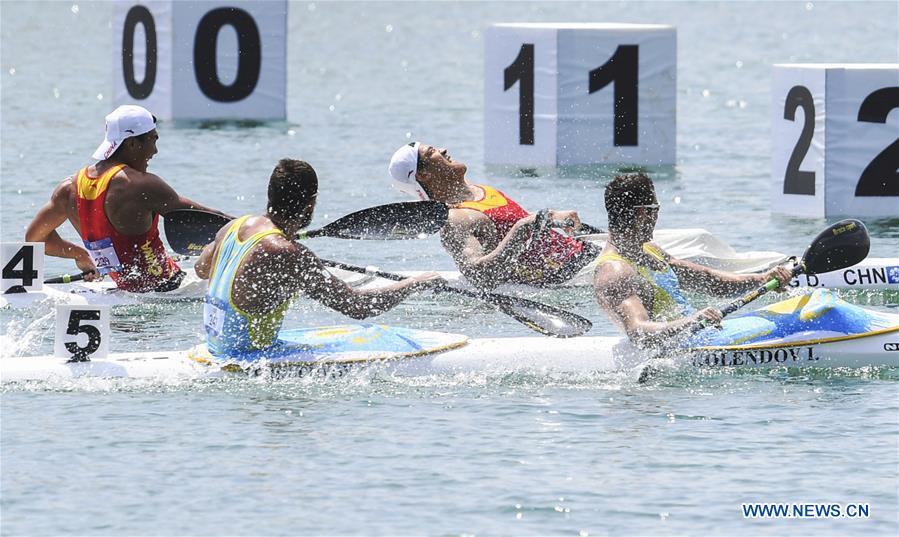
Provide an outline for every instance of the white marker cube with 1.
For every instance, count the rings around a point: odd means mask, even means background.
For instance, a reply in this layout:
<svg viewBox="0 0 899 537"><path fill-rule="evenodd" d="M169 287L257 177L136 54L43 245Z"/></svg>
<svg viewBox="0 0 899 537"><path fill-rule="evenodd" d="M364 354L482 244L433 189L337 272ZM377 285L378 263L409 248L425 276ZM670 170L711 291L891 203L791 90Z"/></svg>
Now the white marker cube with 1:
<svg viewBox="0 0 899 537"><path fill-rule="evenodd" d="M776 212L813 217L899 217L899 109L899 83L899 64L780 64L774 66L772 90L773 105L772 208Z"/></svg>
<svg viewBox="0 0 899 537"><path fill-rule="evenodd" d="M115 104L139 104L163 119L209 120L224 119L263 120L282 120L286 118L286 46L287 0L185 2L174 0L151 0L142 2L126 1L116 2L113 19Z"/></svg>
<svg viewBox="0 0 899 537"><path fill-rule="evenodd" d="M672 26L640 24L521 23L492 25L487 31L485 69L485 159L488 164L542 166L593 164L661 165L674 163L676 147L676 30Z"/></svg>

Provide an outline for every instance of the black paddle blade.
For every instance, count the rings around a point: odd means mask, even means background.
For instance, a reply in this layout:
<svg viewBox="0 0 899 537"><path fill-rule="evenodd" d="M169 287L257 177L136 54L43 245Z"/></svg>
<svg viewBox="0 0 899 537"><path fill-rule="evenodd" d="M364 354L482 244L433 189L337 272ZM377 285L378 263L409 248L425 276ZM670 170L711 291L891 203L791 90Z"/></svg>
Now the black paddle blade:
<svg viewBox="0 0 899 537"><path fill-rule="evenodd" d="M164 215L164 228L169 245L177 254L192 256L199 255L207 244L213 242L218 231L231 220L227 217L205 211L188 209L172 211Z"/></svg>
<svg viewBox="0 0 899 537"><path fill-rule="evenodd" d="M581 336L592 328L592 323L587 319L576 314L551 306L518 297L512 297L490 293L486 293L482 296L486 301L495 305L502 311L533 330L543 335L560 338L565 338Z"/></svg>
<svg viewBox="0 0 899 537"><path fill-rule="evenodd" d="M397 240L418 238L422 235L429 235L439 232L447 221L449 208L445 203L434 201L422 201L418 202L403 202L377 206L352 213L341 218L317 231L309 232L308 236L326 236L340 238L353 239Z"/></svg>
<svg viewBox="0 0 899 537"><path fill-rule="evenodd" d="M812 274L828 272L848 267L858 263L866 258L870 249L870 238L864 223L856 219L846 219L831 225L816 236L804 254L802 260L806 272Z"/></svg>

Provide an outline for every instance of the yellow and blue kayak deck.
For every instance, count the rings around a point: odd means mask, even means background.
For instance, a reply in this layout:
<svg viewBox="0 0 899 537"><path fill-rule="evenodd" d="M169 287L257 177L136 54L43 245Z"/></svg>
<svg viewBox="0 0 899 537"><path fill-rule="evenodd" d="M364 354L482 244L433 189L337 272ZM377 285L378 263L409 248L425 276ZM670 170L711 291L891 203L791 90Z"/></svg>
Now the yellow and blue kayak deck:
<svg viewBox="0 0 899 537"><path fill-rule="evenodd" d="M729 317L723 321L720 329L709 328L695 334L689 341L688 347L752 345L766 343L815 340L857 335L895 328L899 323L899 315L884 313L859 307L843 301L832 290L820 289L811 293L779 302L758 310Z"/></svg>
<svg viewBox="0 0 899 537"><path fill-rule="evenodd" d="M280 363L293 365L302 364L319 365L367 362L412 357L435 353L463 346L468 342L468 337L463 335L371 324L351 324L301 329L282 330L274 347L266 350L234 356L221 357L211 355L203 344L192 349L188 356L192 359L202 363L243 362L256 362L264 360L269 364L276 365Z"/></svg>

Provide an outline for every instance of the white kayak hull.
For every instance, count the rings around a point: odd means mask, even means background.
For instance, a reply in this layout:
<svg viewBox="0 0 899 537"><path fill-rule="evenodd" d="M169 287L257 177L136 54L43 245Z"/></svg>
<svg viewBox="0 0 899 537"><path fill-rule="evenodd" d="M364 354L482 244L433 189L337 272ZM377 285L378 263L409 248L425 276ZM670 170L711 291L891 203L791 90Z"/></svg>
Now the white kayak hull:
<svg viewBox="0 0 899 537"><path fill-rule="evenodd" d="M473 339L462 346L428 354L392 359L383 357L367 360L345 358L277 364L280 374L298 375L312 371L343 366L384 368L387 372L403 375L453 374L474 372L492 374L523 373L579 373L629 371L649 363L647 353L636 349L621 337L587 337L564 339L513 337ZM832 368L899 367L899 326L865 334L783 343L703 348L679 351L663 360L668 365L709 369L801 367ZM265 373L256 363L239 367L206 360L197 360L196 351L117 353L108 358L70 364L66 359L51 356L11 357L0 359L0 379L3 383L88 377L121 378L192 379Z"/></svg>

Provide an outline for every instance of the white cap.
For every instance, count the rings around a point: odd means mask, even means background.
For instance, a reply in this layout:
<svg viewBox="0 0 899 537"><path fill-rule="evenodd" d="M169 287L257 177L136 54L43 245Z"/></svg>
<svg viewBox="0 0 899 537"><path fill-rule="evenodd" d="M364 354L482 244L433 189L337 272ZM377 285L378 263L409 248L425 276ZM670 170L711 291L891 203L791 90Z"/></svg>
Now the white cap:
<svg viewBox="0 0 899 537"><path fill-rule="evenodd" d="M93 153L92 158L99 161L109 158L119 146L123 140L149 132L156 128L155 117L143 107L135 105L121 105L105 117L105 126L106 132L104 140Z"/></svg>
<svg viewBox="0 0 899 537"><path fill-rule="evenodd" d="M393 186L398 190L413 197L417 197L421 200L427 200L428 196L417 180L416 174L418 162L418 155L419 141L401 146L393 155L389 165L388 170L393 179Z"/></svg>

